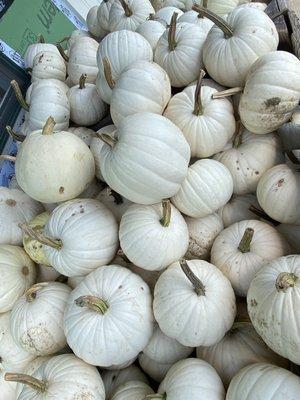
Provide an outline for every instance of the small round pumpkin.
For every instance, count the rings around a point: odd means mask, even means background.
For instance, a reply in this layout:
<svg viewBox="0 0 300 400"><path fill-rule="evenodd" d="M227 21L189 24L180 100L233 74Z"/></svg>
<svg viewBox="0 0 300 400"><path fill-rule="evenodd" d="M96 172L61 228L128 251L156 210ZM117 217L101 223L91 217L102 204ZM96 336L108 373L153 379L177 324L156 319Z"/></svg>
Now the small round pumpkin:
<svg viewBox="0 0 300 400"><path fill-rule="evenodd" d="M60 55L58 50L55 45L49 43L39 42L40 43L35 43L31 44L28 46L24 55L24 60L26 69L27 68L32 68L33 66L33 62L36 55L42 51L53 52L57 54L58 55Z"/></svg>
<svg viewBox="0 0 300 400"><path fill-rule="evenodd" d="M148 41L151 46L152 50L154 51L160 38L165 31L165 26L160 22L154 19L154 20L149 19L144 22L140 24L136 31L136 32L140 34Z"/></svg>
<svg viewBox="0 0 300 400"><path fill-rule="evenodd" d="M31 75L31 81L34 82L40 79L57 79L64 82L66 78L66 65L64 60L61 55L56 52L43 51L36 54L33 61L33 65Z"/></svg>
<svg viewBox="0 0 300 400"><path fill-rule="evenodd" d="M108 24L111 32L121 30L127 30L136 31L136 30L140 24L147 20L150 14L154 14L154 9L151 4L150 0L121 0L113 2L109 14Z"/></svg>
<svg viewBox="0 0 300 400"><path fill-rule="evenodd" d="M99 40L103 39L109 31L103 29L100 25L98 19L98 10L99 6L95 5L95 6L90 8L86 17L86 22L89 32L95 37Z"/></svg>

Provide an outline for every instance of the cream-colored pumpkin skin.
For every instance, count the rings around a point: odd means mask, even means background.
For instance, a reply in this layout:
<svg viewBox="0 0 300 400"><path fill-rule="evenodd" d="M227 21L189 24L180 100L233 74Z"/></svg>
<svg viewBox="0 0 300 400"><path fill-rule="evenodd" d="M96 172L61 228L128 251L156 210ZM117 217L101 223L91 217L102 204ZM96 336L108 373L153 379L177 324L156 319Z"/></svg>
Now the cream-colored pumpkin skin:
<svg viewBox="0 0 300 400"><path fill-rule="evenodd" d="M144 400L146 395L152 394L154 393L150 386L143 382L139 381L129 381L119 386L118 386L111 398L111 400Z"/></svg>
<svg viewBox="0 0 300 400"><path fill-rule="evenodd" d="M90 8L86 18L86 22L89 32L99 40L100 38L100 40L104 38L108 32L101 27L98 20L98 10L99 6L95 5L94 7Z"/></svg>
<svg viewBox="0 0 300 400"><path fill-rule="evenodd" d="M218 210L218 213L222 219L225 228L237 222L250 219L261 219L257 215L250 211L249 208L252 205L259 208L259 205L256 198L255 194L248 194L241 196L233 195L231 199L223 207Z"/></svg>
<svg viewBox="0 0 300 400"><path fill-rule="evenodd" d="M67 131L70 132L72 132L74 134L86 143L86 145L90 147L91 142L94 137L95 134L93 130L85 127L69 127Z"/></svg>
<svg viewBox="0 0 300 400"><path fill-rule="evenodd" d="M121 30L128 29L126 30L136 31L140 24L147 20L150 14L154 14L155 11L151 4L149 0L127 0L126 3L131 13L131 16L126 16L122 4L119 2L114 2L111 7L109 14L109 19L108 21L111 32Z"/></svg>
<svg viewBox="0 0 300 400"><path fill-rule="evenodd" d="M208 0L207 3L207 8L217 14L217 15L224 16L229 13L233 11L238 5L239 4L239 0ZM201 0L187 0L185 1L186 5L186 10L190 10L195 3L201 5L203 4Z"/></svg>
<svg viewBox="0 0 300 400"><path fill-rule="evenodd" d="M33 82L40 79L57 79L64 82L66 78L66 66L65 62L61 56L61 55L56 52L43 51L36 54L33 61L33 66L31 74L31 81Z"/></svg>
<svg viewBox="0 0 300 400"><path fill-rule="evenodd" d="M138 358L139 362L139 364L143 370L148 376L155 381L160 383L164 378L171 367L173 365L171 364L160 363L152 359L142 352L143 353L140 353Z"/></svg>
<svg viewBox="0 0 300 400"><path fill-rule="evenodd" d="M88 31L84 30L76 29L71 34L67 42L67 48L70 52L71 47L76 43L79 38L84 37L91 37L90 33Z"/></svg>
<svg viewBox="0 0 300 400"><path fill-rule="evenodd" d="M154 51L157 45L158 41L164 32L165 30L165 26L161 23L158 21L152 20L148 20L139 25L139 26L136 31L136 32L140 34L148 41L151 46L152 50Z"/></svg>
<svg viewBox="0 0 300 400"><path fill-rule="evenodd" d="M175 11L178 15L179 18L182 14L183 16L183 11L178 8L177 6L169 5L164 6L162 7L156 12L155 17L158 21L159 21L164 25L170 25L171 19Z"/></svg>
<svg viewBox="0 0 300 400"><path fill-rule="evenodd" d="M32 68L33 66L34 57L41 51L54 52L58 54L56 55L60 55L58 50L54 44L46 43L36 43L28 46L25 53L24 57L25 67L28 68Z"/></svg>
<svg viewBox="0 0 300 400"><path fill-rule="evenodd" d="M198 13L192 10L186 12L178 18L178 22L184 22L193 23L199 25L208 35L208 33L214 24L212 21L207 18L203 17L204 18L200 17Z"/></svg>
<svg viewBox="0 0 300 400"><path fill-rule="evenodd" d="M61 81L57 79L40 79L32 83L31 83L26 92L26 96L25 98L26 102L30 105L31 100L31 96L33 92L33 90L37 87L43 88L42 91L45 91L49 85L54 86L54 85L58 87L59 91L65 92L66 94L69 88L66 83ZM64 98L65 97L61 98L64 99ZM25 122L27 121L26 119Z"/></svg>

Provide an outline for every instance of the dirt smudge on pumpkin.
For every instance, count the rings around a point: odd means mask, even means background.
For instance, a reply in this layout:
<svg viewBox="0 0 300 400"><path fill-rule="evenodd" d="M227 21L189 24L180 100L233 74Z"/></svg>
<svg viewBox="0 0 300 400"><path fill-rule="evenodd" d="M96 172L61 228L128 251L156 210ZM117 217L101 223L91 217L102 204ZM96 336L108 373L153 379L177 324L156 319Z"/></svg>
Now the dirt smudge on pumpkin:
<svg viewBox="0 0 300 400"><path fill-rule="evenodd" d="M11 199L7 199L5 202L7 205L13 207L17 205L15 204L17 204L15 200Z"/></svg>
<svg viewBox="0 0 300 400"><path fill-rule="evenodd" d="M57 349L53 347L55 347L52 336L49 332L44 324L40 323L38 325L33 327L29 329L24 333L20 339L22 346L25 349L30 352L34 350L38 356L46 353L50 354L54 353Z"/></svg>
<svg viewBox="0 0 300 400"><path fill-rule="evenodd" d="M252 307L256 307L258 303L257 302L255 299L251 299L250 303Z"/></svg>
<svg viewBox="0 0 300 400"><path fill-rule="evenodd" d="M22 270L22 274L25 276L27 276L29 273L29 268L27 266L23 266L21 272Z"/></svg>
<svg viewBox="0 0 300 400"><path fill-rule="evenodd" d="M64 193L65 188L61 186L59 189L59 193L62 194Z"/></svg>
<svg viewBox="0 0 300 400"><path fill-rule="evenodd" d="M275 107L280 104L281 100L281 98L277 97L272 97L274 98L267 99L264 103L267 109L268 108Z"/></svg>
<svg viewBox="0 0 300 400"><path fill-rule="evenodd" d="M284 182L285 182L283 178L281 179L277 182L277 186L279 187L283 186Z"/></svg>

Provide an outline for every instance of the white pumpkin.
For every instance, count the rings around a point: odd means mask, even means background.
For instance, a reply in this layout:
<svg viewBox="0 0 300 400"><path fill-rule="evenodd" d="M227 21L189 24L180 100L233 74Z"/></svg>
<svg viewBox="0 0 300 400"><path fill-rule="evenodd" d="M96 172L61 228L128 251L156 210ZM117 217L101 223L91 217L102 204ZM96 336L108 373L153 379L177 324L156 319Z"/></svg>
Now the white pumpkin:
<svg viewBox="0 0 300 400"><path fill-rule="evenodd" d="M291 400L295 400L299 397L300 385L300 381L299 377L286 370L267 363L255 363L244 368L237 373L230 383L226 397L226 400L256 400L260 398L264 400L279 400L284 399Z"/></svg>
<svg viewBox="0 0 300 400"><path fill-rule="evenodd" d="M37 277L36 281L37 283L54 281L62 275L52 267L43 264L39 264L37 267Z"/></svg>
<svg viewBox="0 0 300 400"><path fill-rule="evenodd" d="M128 259L134 264L146 270L161 270L167 267L184 256L188 248L189 238L188 227L181 214L175 207L171 205L169 200L165 200L161 204L149 205L131 205L123 215L121 220L119 234L121 248Z"/></svg>
<svg viewBox="0 0 300 400"><path fill-rule="evenodd" d="M154 51L160 38L165 31L165 27L161 22L154 20L150 19L140 24L137 29L136 32L140 34L148 41L151 46L152 50Z"/></svg>
<svg viewBox="0 0 300 400"><path fill-rule="evenodd" d="M153 52L151 47L147 40L141 35L135 32L127 30L123 30L110 33L101 41L97 55L97 60L99 71L96 83L100 97L107 103L110 104L113 86L125 68L135 61L152 61L153 57Z"/></svg>
<svg viewBox="0 0 300 400"><path fill-rule="evenodd" d="M165 398L169 400L225 400L225 391L222 382L215 369L206 362L204 361L193 358L188 358L190 359L182 360L173 365L160 385L158 389L158 393L161 394L161 399ZM148 396L149 400L160 397L154 397Z"/></svg>
<svg viewBox="0 0 300 400"><path fill-rule="evenodd" d="M138 359L139 360L139 364L143 370L148 376L155 381L160 383L164 378L169 370L171 368L172 364L168 364L160 363L154 360L153 360L142 352L139 356Z"/></svg>
<svg viewBox="0 0 300 400"><path fill-rule="evenodd" d="M42 51L53 52L57 54L58 55L60 55L59 51L55 45L49 43L45 43L41 42L42 43L36 43L30 44L27 48L25 53L24 56L25 67L28 68L32 68L33 66L33 62L36 55Z"/></svg>
<svg viewBox="0 0 300 400"><path fill-rule="evenodd" d="M257 191L257 198L260 205L265 212L272 218L278 222L292 224L300 224L300 197L298 192L300 183L300 175L299 171L292 169L285 164L280 164L268 170L261 178L258 184Z"/></svg>
<svg viewBox="0 0 300 400"><path fill-rule="evenodd" d="M93 156L86 144L80 139L70 132L60 131L53 131L55 121L50 117L42 130L38 130L30 134L22 144L19 149L15 165L17 181L21 188L31 197L39 201L46 203L51 203L69 200L77 196L87 188L94 176L95 172L95 168Z"/></svg>
<svg viewBox="0 0 300 400"><path fill-rule="evenodd" d="M227 168L222 164L214 160L208 159L203 159L198 161L197 161L188 168L188 173L176 195L172 197L172 202L180 211L188 216L195 218L200 218L211 214L227 203L232 195L233 189L233 183L231 175Z"/></svg>
<svg viewBox="0 0 300 400"><path fill-rule="evenodd" d="M95 135L95 133L93 130L86 127L70 127L66 130L69 132L71 132L84 141L86 145L90 147L92 141Z"/></svg>
<svg viewBox="0 0 300 400"><path fill-rule="evenodd" d="M21 247L9 245L0 245L0 279L1 283L0 290L0 313L3 313L12 309L14 304L23 294L27 290L34 284L36 277L36 268L33 262Z"/></svg>
<svg viewBox="0 0 300 400"><path fill-rule="evenodd" d="M236 129L236 125L233 108L231 102L226 99L213 99L212 95L218 91L207 86L202 86L202 79L204 72L202 70L198 83L194 85L186 87L183 91L173 96L163 114L181 129L191 149L191 157L206 158L211 156L222 150L228 141L233 135Z"/></svg>
<svg viewBox="0 0 300 400"><path fill-rule="evenodd" d="M240 4L239 7L251 7L256 8L262 11L265 11L266 7L267 9L267 5L266 3L258 2L247 2L244 4Z"/></svg>
<svg viewBox="0 0 300 400"><path fill-rule="evenodd" d="M129 381L117 387L117 388L114 392L111 398L111 400L144 400L146 395L152 394L154 393L151 387L145 383L140 381Z"/></svg>
<svg viewBox="0 0 300 400"><path fill-rule="evenodd" d="M233 190L234 194L243 195L255 192L259 181L262 175L273 166L284 162L284 157L279 136L275 133L271 133L266 135L255 135L242 127L233 140L224 147L224 150L212 157L226 166L232 175L234 185Z"/></svg>
<svg viewBox="0 0 300 400"><path fill-rule="evenodd" d="M223 16L227 14L232 12L238 5L239 4L239 0L186 0L186 9L189 10L193 7L194 4L202 5L202 6L207 8L218 15Z"/></svg>
<svg viewBox="0 0 300 400"><path fill-rule="evenodd" d="M191 261L183 261L172 264L168 269L164 271L155 285L153 307L155 319L158 323L161 330L169 337L175 339L183 345L192 347L197 346L210 346L220 341L231 327L235 317L236 309L234 292L228 280L214 265L202 260L195 260ZM210 316L209 321L204 318L208 315Z"/></svg>
<svg viewBox="0 0 300 400"><path fill-rule="evenodd" d="M218 213L222 219L225 228L237 222L245 220L254 219L259 219L261 218L249 210L251 206L258 208L259 206L255 195L251 194L241 196L233 195L231 199L223 207L218 210Z"/></svg>
<svg viewBox="0 0 300 400"><path fill-rule="evenodd" d="M77 29L73 31L72 32L70 36L66 38L67 40L67 48L69 52L71 48L76 42L77 42L79 38L84 37L91 37L90 33L88 31L84 30Z"/></svg>
<svg viewBox="0 0 300 400"><path fill-rule="evenodd" d="M97 15L98 22L99 26L100 27L104 30L108 32L110 31L109 19L109 15L111 7L115 0L103 0L99 6L98 8Z"/></svg>
<svg viewBox="0 0 300 400"><path fill-rule="evenodd" d="M93 36L100 40L104 38L108 32L101 27L98 20L98 10L99 6L95 5L89 9L86 19L86 23L89 31Z"/></svg>
<svg viewBox="0 0 300 400"><path fill-rule="evenodd" d="M125 213L132 203L132 202L128 200L114 191L109 187L107 187L101 191L96 198L103 204L112 212L118 223L120 222L123 215Z"/></svg>
<svg viewBox="0 0 300 400"><path fill-rule="evenodd" d="M108 22L111 32L125 29L133 31L137 29L140 24L147 20L150 14L156 13L149 0L121 0L113 2L109 14L109 18Z"/></svg>
<svg viewBox="0 0 300 400"><path fill-rule="evenodd" d="M137 61L124 69L120 77L113 88L110 107L111 118L117 127L122 121L127 116L141 112L150 112L162 115L171 97L171 86L169 78L167 74L160 66L155 63L144 61Z"/></svg>
<svg viewBox="0 0 300 400"><path fill-rule="evenodd" d="M156 12L165 7L176 7L182 10L185 10L185 6L186 0L150 0Z"/></svg>
<svg viewBox="0 0 300 400"><path fill-rule="evenodd" d="M137 356L140 351L145 348L152 334L153 327L152 300L149 288L140 277L134 274L126 268L115 265L111 265L99 268L91 273L74 289L69 298L65 314L64 328L68 343L76 355L93 365L108 367L125 363ZM90 332L98 332L93 341L87 340Z"/></svg>
<svg viewBox="0 0 300 400"><path fill-rule="evenodd" d="M67 94L70 105L70 119L78 125L87 126L93 125L97 123L104 117L107 112L107 106L101 99L96 88L96 85L91 83L86 83L86 75L82 75L79 80L79 84L74 86L70 88Z"/></svg>
<svg viewBox="0 0 300 400"><path fill-rule="evenodd" d="M165 6L161 8L155 13L155 19L159 21L163 24L170 25L173 14L176 13L178 16L179 18L182 14L183 16L183 11L178 8L174 6Z"/></svg>
<svg viewBox="0 0 300 400"><path fill-rule="evenodd" d="M178 190L187 173L190 151L189 147L180 130L165 117L151 113L139 113L127 117L121 123L116 132L116 137L113 141L106 137L104 139L110 143L103 146L100 152L100 161L101 171L105 180L111 188L129 200L138 203L148 205L158 203L164 199L173 196Z"/></svg>
<svg viewBox="0 0 300 400"><path fill-rule="evenodd" d="M277 228L277 229L286 239L291 246L295 254L300 254L300 225L284 224L280 224Z"/></svg>
<svg viewBox="0 0 300 400"><path fill-rule="evenodd" d="M206 361L215 368L222 380L225 387L227 388L233 377L244 367L251 364L261 362L267 362L288 368L289 364L288 360L283 359L267 347L261 338L256 332L251 323L245 322L236 322L221 341L213 346L207 347L197 347L197 356L198 358Z"/></svg>
<svg viewBox="0 0 300 400"><path fill-rule="evenodd" d="M28 375L11 373L6 374L5 379L9 381L22 383L24 385L22 391L19 393L18 400L26 400L33 399L40 400L48 398L52 400L71 399L82 399L88 395L92 399L105 400L105 392L103 383L100 375L96 368L87 364L72 354L65 354L56 356L45 362L34 372L32 376Z"/></svg>
<svg viewBox="0 0 300 400"><path fill-rule="evenodd" d="M191 10L186 12L178 18L178 23L184 22L196 24L199 25L208 35L208 33L214 24L211 20L205 17L193 10Z"/></svg>
<svg viewBox="0 0 300 400"><path fill-rule="evenodd" d="M279 39L275 24L266 13L254 8L248 8L238 7L231 12L225 20L221 19L207 11L204 10L204 15L213 20L216 24L207 35L207 39L203 48L203 61L210 76L219 83L227 87L244 86L247 74L251 66L259 57L264 55L277 49Z"/></svg>
<svg viewBox="0 0 300 400"><path fill-rule="evenodd" d="M215 239L218 235L224 228L222 218L216 213L200 218L195 218L185 217L189 233L189 244L188 249L185 256L186 259L191 260L198 259L209 260L211 248Z"/></svg>
<svg viewBox="0 0 300 400"><path fill-rule="evenodd" d="M21 223L28 222L43 211L43 206L28 196L22 191L18 189L9 189L5 187L0 187L0 244L22 245L22 232L18 225Z"/></svg>
<svg viewBox="0 0 300 400"><path fill-rule="evenodd" d="M203 68L202 55L202 49L208 33L199 25L187 23L176 23L176 14L175 12L170 26L160 38L155 49L154 60L157 63L168 73L172 86L177 87L185 86L198 78L199 70Z"/></svg>
<svg viewBox="0 0 300 400"><path fill-rule="evenodd" d="M36 284L29 289L14 305L11 314L10 323L11 333L15 342L23 349L36 356L41 356L53 354L62 349L66 346L66 340L63 329L63 316L67 300L71 290L68 286L57 282L46 282Z"/></svg>
<svg viewBox="0 0 300 400"><path fill-rule="evenodd" d="M33 91L36 87L43 88L45 89L39 89L45 91L49 85L58 87L58 90L67 93L67 92L69 88L66 84L66 83L61 81L57 79L41 79L31 83L26 92L26 96L25 99L27 104L30 105L31 99L31 95ZM26 119L25 122L27 121Z"/></svg>
<svg viewBox="0 0 300 400"><path fill-rule="evenodd" d="M291 255L273 260L257 273L252 281L247 295L248 311L252 322L257 332L271 349L282 356L287 358L296 364L300 364L299 319L298 306L299 302L300 268L300 255Z"/></svg>
<svg viewBox="0 0 300 400"><path fill-rule="evenodd" d="M95 83L97 74L98 72L96 56L99 45L97 41L89 37L79 37L70 49L69 57L69 61L67 67L67 71L70 78L74 85L78 84L81 74L87 74L86 83Z"/></svg>
<svg viewBox="0 0 300 400"><path fill-rule="evenodd" d="M253 64L248 73L244 90L239 103L239 111L242 122L247 129L256 134L263 134L271 132L275 130L285 122L289 120L293 112L298 105L300 97L300 63L299 59L290 53L282 51L275 51L261 57ZM245 9L248 13L250 9Z"/></svg>
<svg viewBox="0 0 300 400"><path fill-rule="evenodd" d="M40 52L34 57L32 70L31 73L31 78L32 82L41 79L57 79L64 82L66 78L66 65L64 60L61 55L56 52L44 51Z"/></svg>

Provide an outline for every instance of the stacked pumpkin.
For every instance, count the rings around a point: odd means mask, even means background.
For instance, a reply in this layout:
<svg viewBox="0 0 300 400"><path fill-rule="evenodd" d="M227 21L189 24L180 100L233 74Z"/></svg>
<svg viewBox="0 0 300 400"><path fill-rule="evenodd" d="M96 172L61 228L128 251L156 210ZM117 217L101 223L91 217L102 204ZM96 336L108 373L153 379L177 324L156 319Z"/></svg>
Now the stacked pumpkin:
<svg viewBox="0 0 300 400"><path fill-rule="evenodd" d="M300 61L290 53L277 50L279 39L274 23L265 13L262 3L233 0L219 1L159 0L103 0L99 7L93 7L86 18L89 31L74 31L67 40L67 49L45 43L30 44L25 56L26 65L31 71L32 83L24 98L16 81L11 84L26 114L21 135L11 134L21 142L15 161L16 181L13 187L0 189L0 272L2 279L0 294L0 398L7 400L43 399L152 400L210 399L215 400L297 399L300 392L300 378L293 372L300 363L299 325L300 235L299 153L295 147L287 152L281 141L284 129L295 132L299 120L300 80Z"/></svg>

